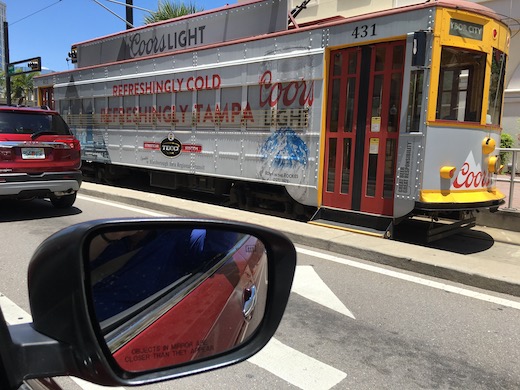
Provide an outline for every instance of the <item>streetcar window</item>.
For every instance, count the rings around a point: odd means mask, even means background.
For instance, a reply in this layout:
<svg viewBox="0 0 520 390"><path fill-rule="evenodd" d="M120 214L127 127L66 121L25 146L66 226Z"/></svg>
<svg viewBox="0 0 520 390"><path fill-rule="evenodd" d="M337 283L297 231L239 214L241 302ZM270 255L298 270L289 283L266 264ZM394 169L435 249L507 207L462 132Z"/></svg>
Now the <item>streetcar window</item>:
<svg viewBox="0 0 520 390"><path fill-rule="evenodd" d="M329 132L338 132L338 124L340 105L340 93L341 79L334 79L332 87L331 109L329 122L330 120L329 127Z"/></svg>
<svg viewBox="0 0 520 390"><path fill-rule="evenodd" d="M235 129L241 127L241 107L239 102L242 102L242 87L230 87L226 88L221 88L221 96L220 109L222 121L221 122L221 127L226 128Z"/></svg>
<svg viewBox="0 0 520 390"><path fill-rule="evenodd" d="M176 128L182 130L186 130L191 129L192 123L192 114L191 110L192 104L192 91L183 91L175 94L175 106L176 116L175 118Z"/></svg>
<svg viewBox="0 0 520 390"><path fill-rule="evenodd" d="M424 74L424 70L416 70L411 73L410 86L407 115L407 132L420 132L420 123L422 108L423 90Z"/></svg>
<svg viewBox="0 0 520 390"><path fill-rule="evenodd" d="M329 151L328 155L329 157L328 161L327 182L327 192L334 192L335 188L336 170L336 165L335 167L336 162L337 138L331 138L329 142Z"/></svg>
<svg viewBox="0 0 520 390"><path fill-rule="evenodd" d="M139 114L145 111L141 108L139 106L145 107L146 102L142 100L140 96L123 96L122 98L123 102L121 107L119 109L119 114L116 112L112 112L112 118L115 123L116 119L121 124L127 129L136 129L137 127L141 127L141 123L145 122L145 116ZM130 110L127 108L131 108ZM110 113L108 116L110 117Z"/></svg>
<svg viewBox="0 0 520 390"><path fill-rule="evenodd" d="M41 105L51 107L49 108L54 109L55 105L54 96L54 90L51 86L47 88L40 88L41 104Z"/></svg>
<svg viewBox="0 0 520 390"><path fill-rule="evenodd" d="M99 114L102 112L106 112L106 98L104 97L96 97L94 100L94 111L96 114L94 117L94 126L100 128L105 128L106 124L106 122L104 119L104 115L103 117Z"/></svg>
<svg viewBox="0 0 520 390"><path fill-rule="evenodd" d="M354 127L355 107L355 101L356 85L357 81L356 77L349 77L347 80L346 104L345 111L345 117L344 132L352 132Z"/></svg>
<svg viewBox="0 0 520 390"><path fill-rule="evenodd" d="M402 77L401 73L393 73L391 77L390 100L390 107L388 115L388 119L387 132L397 132L399 123L398 122L398 116L400 108L401 99L401 95Z"/></svg>
<svg viewBox="0 0 520 390"><path fill-rule="evenodd" d="M491 76L489 94L489 103L486 121L487 124L500 125L504 85L506 62L506 55L502 52L494 48L492 56L492 61Z"/></svg>
<svg viewBox="0 0 520 390"><path fill-rule="evenodd" d="M342 67L342 54L341 52L337 52L334 57L333 74L335 76L339 76L341 75Z"/></svg>
<svg viewBox="0 0 520 390"><path fill-rule="evenodd" d="M378 72L384 71L384 69L386 61L386 56L387 52L386 51L386 47L378 47L380 48L376 48L375 55L375 71Z"/></svg>
<svg viewBox="0 0 520 390"><path fill-rule="evenodd" d="M108 128L119 128L119 116L121 104L121 97L108 97L108 107L104 110L106 111L101 113L102 121L106 123Z"/></svg>
<svg viewBox="0 0 520 390"><path fill-rule="evenodd" d="M197 103L195 108L196 110L196 124L197 128L215 128L215 115L214 117L215 107L216 95L214 90L202 90L197 92ZM219 119L220 117L218 114L217 116Z"/></svg>
<svg viewBox="0 0 520 390"><path fill-rule="evenodd" d="M254 121L249 121L247 124L247 129L250 130L258 129L259 130L265 130L269 131L271 126L276 126L276 116L274 112L270 110L269 104L262 104L260 97L261 85L249 85L247 88L247 101L252 112L254 117ZM221 117L219 116L216 120Z"/></svg>
<svg viewBox="0 0 520 390"><path fill-rule="evenodd" d="M480 122L482 110L482 101L486 63L486 57L485 53L469 51L460 48L444 47L442 50L437 106L436 119L457 121L462 122Z"/></svg>
<svg viewBox="0 0 520 390"><path fill-rule="evenodd" d="M157 109L159 113L157 119L157 128L159 129L170 130L172 125L175 125L176 116L175 109L172 104L172 95L169 91L168 93L158 93L156 96L156 103Z"/></svg>
<svg viewBox="0 0 520 390"><path fill-rule="evenodd" d="M92 125L93 101L93 99L89 98L85 98L81 100L82 107L81 108L80 123L81 127L89 126L90 128Z"/></svg>
<svg viewBox="0 0 520 390"><path fill-rule="evenodd" d="M79 121L80 116L81 112L82 103L81 99L71 99L70 102L70 110L69 114L71 114L72 123L76 125L80 124Z"/></svg>
<svg viewBox="0 0 520 390"><path fill-rule="evenodd" d="M141 129L152 129L155 127L157 115L154 111L154 95L150 94L140 94L138 97L138 102L139 112L136 119L138 128ZM122 104L119 108L119 113L116 113L116 123L120 126L127 126L126 122L130 116L128 116L124 109L126 107L130 107L134 103L135 105L135 96L124 96Z"/></svg>
<svg viewBox="0 0 520 390"><path fill-rule="evenodd" d="M373 87L372 102L372 106L371 104L372 110L371 117L373 118L377 117L381 117L382 111L383 99L384 75L375 75L373 81Z"/></svg>

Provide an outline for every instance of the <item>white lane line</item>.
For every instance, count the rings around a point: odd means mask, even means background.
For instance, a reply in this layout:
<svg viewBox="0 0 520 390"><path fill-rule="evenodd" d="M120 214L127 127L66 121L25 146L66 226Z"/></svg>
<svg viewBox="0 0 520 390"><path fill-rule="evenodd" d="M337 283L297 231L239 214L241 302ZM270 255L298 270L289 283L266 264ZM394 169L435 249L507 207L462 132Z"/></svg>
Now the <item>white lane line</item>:
<svg viewBox="0 0 520 390"><path fill-rule="evenodd" d="M364 270L380 274L407 281L437 289L488 302L520 310L520 302L505 299L486 294L481 293L455 286L426 279L402 273L367 264L365 264L335 256L297 247L297 252L307 255L353 267Z"/></svg>
<svg viewBox="0 0 520 390"><path fill-rule="evenodd" d="M273 338L258 354L248 359L248 361L264 369L294 385L304 390L327 390L333 387L347 376L345 373L285 345ZM17 324L32 322L32 317L4 295L0 293L0 306L8 324ZM107 387L94 384L75 377L69 377L73 380L84 390L101 390L108 389L122 390L125 388L119 387Z"/></svg>
<svg viewBox="0 0 520 390"><path fill-rule="evenodd" d="M83 195L78 195L77 198L80 199L113 207L118 207L118 208L146 215L158 217L163 217L168 216L168 214L156 212L141 208L129 206L123 204L105 200L95 198Z"/></svg>
<svg viewBox="0 0 520 390"><path fill-rule="evenodd" d="M28 323L32 322L32 316L21 308L8 298L4 294L0 293L0 307L2 308L2 312L7 323L13 325L19 324Z"/></svg>
<svg viewBox="0 0 520 390"><path fill-rule="evenodd" d="M21 308L8 298L4 294L0 293L0 305L3 314L7 323L11 325L26 323L32 322L32 316ZM110 387L102 386L85 381L79 378L73 377L69 377L74 381L84 390L102 390L106 389L121 390L125 389L122 387Z"/></svg>
<svg viewBox="0 0 520 390"><path fill-rule="evenodd" d="M125 390L125 388L121 387L110 387L98 385L84 380L76 377L70 377L73 381L77 383L83 390Z"/></svg>
<svg viewBox="0 0 520 390"><path fill-rule="evenodd" d="M355 318L351 311L344 305L324 282L316 272L312 266L297 266L292 288L292 292L296 293L304 297L330 309L336 311L349 317L355 319Z"/></svg>
<svg viewBox="0 0 520 390"><path fill-rule="evenodd" d="M274 337L258 354L248 359L248 361L266 370L283 379L293 385L305 390L327 390L333 387L346 378L347 374L315 359L285 345L276 339Z"/></svg>

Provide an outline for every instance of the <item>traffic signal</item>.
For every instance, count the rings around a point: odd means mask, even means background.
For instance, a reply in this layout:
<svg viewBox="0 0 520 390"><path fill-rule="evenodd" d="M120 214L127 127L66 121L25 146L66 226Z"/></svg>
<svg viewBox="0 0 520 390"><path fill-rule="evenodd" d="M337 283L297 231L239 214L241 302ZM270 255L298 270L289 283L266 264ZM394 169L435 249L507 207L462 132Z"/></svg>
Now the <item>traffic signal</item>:
<svg viewBox="0 0 520 390"><path fill-rule="evenodd" d="M77 63L77 49L74 45L73 47L72 45L71 50L68 54L68 56L70 59L72 63Z"/></svg>
<svg viewBox="0 0 520 390"><path fill-rule="evenodd" d="M40 56L29 61L28 64L27 64L30 69L34 71L40 71L41 69L41 60Z"/></svg>

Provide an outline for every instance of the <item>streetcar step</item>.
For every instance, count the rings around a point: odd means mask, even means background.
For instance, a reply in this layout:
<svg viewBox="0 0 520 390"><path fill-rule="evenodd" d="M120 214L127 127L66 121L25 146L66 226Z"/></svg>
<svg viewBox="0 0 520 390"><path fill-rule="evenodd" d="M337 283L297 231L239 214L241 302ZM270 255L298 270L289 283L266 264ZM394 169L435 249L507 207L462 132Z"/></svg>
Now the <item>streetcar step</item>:
<svg viewBox="0 0 520 390"><path fill-rule="evenodd" d="M312 224L350 231L375 236L389 238L391 237L392 222L392 218L383 216L363 213L352 211L334 209L321 207L314 215L308 223Z"/></svg>

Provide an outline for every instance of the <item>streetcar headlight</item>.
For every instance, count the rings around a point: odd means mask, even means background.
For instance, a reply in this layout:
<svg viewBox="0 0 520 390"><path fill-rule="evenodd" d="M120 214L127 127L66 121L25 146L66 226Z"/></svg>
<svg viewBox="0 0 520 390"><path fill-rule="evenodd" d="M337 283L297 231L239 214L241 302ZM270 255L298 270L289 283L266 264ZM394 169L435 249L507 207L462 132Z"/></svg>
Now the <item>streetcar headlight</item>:
<svg viewBox="0 0 520 390"><path fill-rule="evenodd" d="M482 142L482 150L483 154L487 155L491 153L495 150L496 144L495 140L490 137L486 137Z"/></svg>
<svg viewBox="0 0 520 390"><path fill-rule="evenodd" d="M500 157L498 156L490 156L488 160L488 171L492 173L498 173L501 167L500 162Z"/></svg>
<svg viewBox="0 0 520 390"><path fill-rule="evenodd" d="M445 179L449 179L453 178L456 168L451 166L442 166L440 170L440 174L441 178Z"/></svg>

